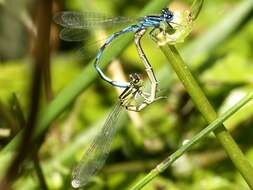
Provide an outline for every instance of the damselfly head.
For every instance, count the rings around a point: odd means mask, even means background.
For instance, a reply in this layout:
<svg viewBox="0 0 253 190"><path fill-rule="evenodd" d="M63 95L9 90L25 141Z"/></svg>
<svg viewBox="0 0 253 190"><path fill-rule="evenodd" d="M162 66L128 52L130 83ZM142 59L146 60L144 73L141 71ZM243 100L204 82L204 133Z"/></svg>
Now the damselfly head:
<svg viewBox="0 0 253 190"><path fill-rule="evenodd" d="M138 86L142 86L143 81L140 76L139 74L135 73L129 75L130 81L131 84L135 86L137 85Z"/></svg>
<svg viewBox="0 0 253 190"><path fill-rule="evenodd" d="M160 15L165 19L163 20L169 23L171 20L172 22L173 17L173 13L167 8L165 8L162 10L162 14Z"/></svg>

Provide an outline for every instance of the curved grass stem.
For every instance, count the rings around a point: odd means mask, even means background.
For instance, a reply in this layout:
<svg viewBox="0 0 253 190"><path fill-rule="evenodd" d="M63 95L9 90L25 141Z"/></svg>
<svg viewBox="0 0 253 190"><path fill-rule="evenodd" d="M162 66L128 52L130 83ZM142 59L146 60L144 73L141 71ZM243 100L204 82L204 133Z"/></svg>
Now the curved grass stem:
<svg viewBox="0 0 253 190"><path fill-rule="evenodd" d="M195 18L196 20L202 8L204 1L205 0L194 0L194 1L192 5L190 10L191 14L191 17L194 22Z"/></svg>
<svg viewBox="0 0 253 190"><path fill-rule="evenodd" d="M218 127L222 125L222 123L230 117L250 101L253 99L253 92L250 93L243 98L237 103L229 109L205 128L202 130L191 139L184 144L175 152L171 155L169 156L147 175L138 182L131 190L139 190L143 187L154 178L166 169L181 156L186 152L195 144L201 140L205 137L211 132L218 128Z"/></svg>
<svg viewBox="0 0 253 190"><path fill-rule="evenodd" d="M185 87L191 98L197 108L201 113L208 123L210 123L217 118L217 115L204 93L191 73L190 69L189 69L187 64L184 62L176 48L173 46L165 45L160 47L162 51L173 68L179 78ZM240 149L230 134L226 129L224 125L221 125L220 127L214 130L215 135L236 167L247 183L253 190L253 168Z"/></svg>

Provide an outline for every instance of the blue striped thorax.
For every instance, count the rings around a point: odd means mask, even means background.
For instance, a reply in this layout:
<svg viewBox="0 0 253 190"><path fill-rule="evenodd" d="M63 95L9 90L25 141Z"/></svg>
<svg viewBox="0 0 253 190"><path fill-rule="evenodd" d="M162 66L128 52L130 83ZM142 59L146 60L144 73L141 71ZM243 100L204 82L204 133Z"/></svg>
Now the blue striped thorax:
<svg viewBox="0 0 253 190"><path fill-rule="evenodd" d="M144 27L144 28L151 27L159 27L160 23L162 22L166 22L167 24L171 24L170 23L173 19L173 14L168 8L164 8L162 11L161 15L157 16L147 16L143 17L140 21L140 25Z"/></svg>

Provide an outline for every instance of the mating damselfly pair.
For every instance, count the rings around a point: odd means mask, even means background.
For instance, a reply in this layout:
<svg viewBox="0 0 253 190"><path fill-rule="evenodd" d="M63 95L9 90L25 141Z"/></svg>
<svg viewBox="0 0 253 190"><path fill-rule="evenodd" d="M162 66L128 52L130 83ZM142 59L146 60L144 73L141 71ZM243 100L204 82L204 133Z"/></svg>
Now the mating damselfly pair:
<svg viewBox="0 0 253 190"><path fill-rule="evenodd" d="M101 78L113 86L125 89L119 97L119 101L109 115L99 134L95 138L85 153L83 157L73 173L72 187L78 188L88 183L90 179L103 165L109 153L111 143L116 130L114 126L123 107L132 111L140 111L148 105L158 99L156 96L158 82L151 66L144 53L140 43L141 38L150 27L151 31L150 34L153 35L156 29L164 33L164 24L173 29L172 24L177 24L174 20L174 15L169 9L164 8L159 15L150 15L135 19L123 17L105 17L101 14L91 13L65 12L57 13L54 18L54 21L64 27L59 36L64 40L71 41L73 38L73 41L82 40L82 38L75 35L83 32L89 28L94 28L102 26L108 27L122 22L127 23L136 22L111 35L100 48L95 58L94 65L96 70ZM145 67L146 72L151 84L150 94L142 91L143 82L138 74L130 74L130 82L115 81L106 76L99 66L100 60L104 51L112 42L115 39L122 35L131 32L135 34L134 41L138 51L138 53ZM139 96L143 97L143 101L139 105L132 104Z"/></svg>

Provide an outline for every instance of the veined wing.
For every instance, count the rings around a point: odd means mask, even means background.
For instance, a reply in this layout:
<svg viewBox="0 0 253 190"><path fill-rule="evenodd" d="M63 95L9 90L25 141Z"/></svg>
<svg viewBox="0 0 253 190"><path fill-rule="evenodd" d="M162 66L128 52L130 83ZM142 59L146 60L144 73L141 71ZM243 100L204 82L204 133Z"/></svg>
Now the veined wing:
<svg viewBox="0 0 253 190"><path fill-rule="evenodd" d="M111 27L120 23L125 23L134 22L138 19L118 16L120 17L110 17L105 15L101 13L87 12L81 13L77 12L66 11L62 12L59 12L54 15L54 21L58 24L64 27L69 28L84 29L98 27Z"/></svg>
<svg viewBox="0 0 253 190"><path fill-rule="evenodd" d="M65 28L61 30L59 36L62 40L69 41L81 41L87 39L87 31L86 31L83 29L69 28Z"/></svg>
<svg viewBox="0 0 253 190"><path fill-rule="evenodd" d="M83 157L73 172L73 176L72 185L74 188L78 188L87 184L92 176L96 174L98 170L100 170L104 164L106 159L108 156L111 146L113 137L114 137L116 130L116 123L119 117L121 112L123 111L123 107L119 104L121 103L119 101L114 107L114 108L110 113L105 122L100 132L95 138L85 153Z"/></svg>

